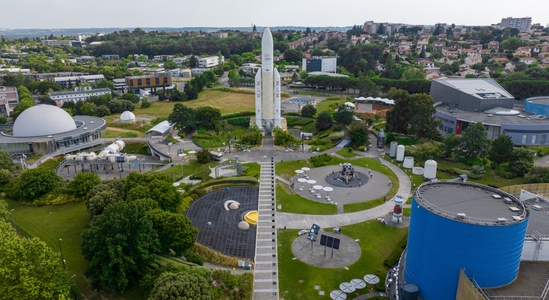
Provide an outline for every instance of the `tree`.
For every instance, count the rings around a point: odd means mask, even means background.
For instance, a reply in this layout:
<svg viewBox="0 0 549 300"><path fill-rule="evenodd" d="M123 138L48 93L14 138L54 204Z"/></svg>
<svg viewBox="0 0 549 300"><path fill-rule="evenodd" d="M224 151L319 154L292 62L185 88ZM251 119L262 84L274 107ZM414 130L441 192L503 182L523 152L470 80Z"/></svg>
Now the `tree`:
<svg viewBox="0 0 549 300"><path fill-rule="evenodd" d="M354 119L354 107L352 107L344 104L339 106L334 118L336 122L341 124L348 125L352 123Z"/></svg>
<svg viewBox="0 0 549 300"><path fill-rule="evenodd" d="M197 60L195 56L193 55L191 55L189 59L189 67L191 68L195 68L197 65Z"/></svg>
<svg viewBox="0 0 549 300"><path fill-rule="evenodd" d="M273 132L274 134L274 143L275 145L284 146L288 146L297 144L298 142L291 132L285 131L279 127L277 127L279 126L275 127Z"/></svg>
<svg viewBox="0 0 549 300"><path fill-rule="evenodd" d="M317 131L321 131L329 129L333 124L333 122L332 115L327 111L322 111L317 117L316 123L315 128L316 126Z"/></svg>
<svg viewBox="0 0 549 300"><path fill-rule="evenodd" d="M205 148L196 153L197 157L197 162L201 164L205 164L211 162L211 155L209 150Z"/></svg>
<svg viewBox="0 0 549 300"><path fill-rule="evenodd" d="M88 211L92 216L101 214L107 206L113 203L117 202L121 200L124 194L124 181L116 179L115 180L107 181L99 184L92 188L88 193L85 203Z"/></svg>
<svg viewBox="0 0 549 300"><path fill-rule="evenodd" d="M414 94L409 97L410 108L409 106L408 133L414 135L416 139L427 138L434 138L439 135L437 129L441 125L441 121L435 117L436 110L433 105L434 101L432 97L426 94Z"/></svg>
<svg viewBox="0 0 549 300"><path fill-rule="evenodd" d="M134 189L140 186L147 187L151 193L147 198L151 199L156 202L161 209L173 212L178 212L182 201L182 196L173 185L173 178L168 175L161 173L154 173L140 174L136 172L131 172L125 179L124 189L126 198L131 194Z"/></svg>
<svg viewBox="0 0 549 300"><path fill-rule="evenodd" d="M175 128L181 131L187 132L195 128L197 123L195 110L187 107L177 102L174 106L172 113L167 117L170 122L175 124Z"/></svg>
<svg viewBox="0 0 549 300"><path fill-rule="evenodd" d="M161 251L166 253L172 250L179 256L188 249L194 245L198 231L195 227L193 227L189 219L184 215L176 213L168 212L159 209L155 209L148 212L154 228L158 235L160 244Z"/></svg>
<svg viewBox="0 0 549 300"><path fill-rule="evenodd" d="M81 107L80 112L85 115L92 116L95 114L95 106L93 103L87 102Z"/></svg>
<svg viewBox="0 0 549 300"><path fill-rule="evenodd" d="M102 214L92 219L89 225L82 234L82 245L81 250L85 259L89 261L89 265L85 273L86 277L91 280L91 284L94 289L103 289L108 292L115 292L122 293L128 285L136 283L148 270L148 265L155 260L155 251L159 248L158 236L155 230L145 208L134 202L118 202L108 206Z"/></svg>
<svg viewBox="0 0 549 300"><path fill-rule="evenodd" d="M461 143L461 136L459 136L453 133L450 134L446 135L443 141L442 148L443 153L444 157L450 157L456 155L456 150L457 152Z"/></svg>
<svg viewBox="0 0 549 300"><path fill-rule="evenodd" d="M101 183L101 181L98 175L92 172L83 173L85 172L80 172L74 177L73 181L69 184L69 188L73 193L77 197L82 197L87 196L90 191L97 185Z"/></svg>
<svg viewBox="0 0 549 300"><path fill-rule="evenodd" d="M219 109L208 106L198 107L195 112L195 116L197 121L197 126L203 127L206 129L214 129L217 123L221 121L222 117Z"/></svg>
<svg viewBox="0 0 549 300"><path fill-rule="evenodd" d="M497 137L497 138L492 141L490 149L488 153L488 158L493 162L500 164L510 161L511 153L513 151L514 145L512 141L510 136L504 134Z"/></svg>
<svg viewBox="0 0 549 300"><path fill-rule="evenodd" d="M61 182L61 178L57 175L53 169L38 167L40 168L30 169L22 173L22 175L15 181L13 194L14 198L20 201L32 201L51 192L59 186Z"/></svg>
<svg viewBox="0 0 549 300"><path fill-rule="evenodd" d="M19 237L9 223L0 219L0 252L2 256L0 260L0 294L3 298L16 299L69 299L70 285L60 268L61 264L59 254L55 252L42 241L37 238L30 239Z"/></svg>
<svg viewBox="0 0 549 300"><path fill-rule="evenodd" d="M176 69L178 68L177 64L173 62L174 61L170 59L170 60L165 61L163 65L165 69L169 70Z"/></svg>
<svg viewBox="0 0 549 300"><path fill-rule="evenodd" d="M263 138L262 132L261 131L256 124L252 124L248 129L247 133L242 136L241 135L240 141L242 144L247 145L260 145Z"/></svg>
<svg viewBox="0 0 549 300"><path fill-rule="evenodd" d="M21 99L18 105L16 105L10 115L13 119L14 120L25 110L33 106L34 104L34 100L31 98L26 97Z"/></svg>
<svg viewBox="0 0 549 300"><path fill-rule="evenodd" d="M517 149L513 149L510 153L510 157L509 161L524 161L529 163L534 164L534 157L532 151L529 150L525 148L515 148Z"/></svg>
<svg viewBox="0 0 549 300"><path fill-rule="evenodd" d="M95 107L94 114L94 115L98 117L102 117L110 115L111 113L109 109L106 105L102 105Z"/></svg>
<svg viewBox="0 0 549 300"><path fill-rule="evenodd" d="M0 150L0 169L7 169L9 170L13 165L13 161L11 157L5 150L1 149Z"/></svg>
<svg viewBox="0 0 549 300"><path fill-rule="evenodd" d="M151 107L152 104L147 98L143 97L141 101L141 108L143 109Z"/></svg>
<svg viewBox="0 0 549 300"><path fill-rule="evenodd" d="M470 159L477 158L483 158L487 155L490 145L491 141L486 135L486 129L484 125L480 122L476 123L470 123L468 127L462 132L461 143L461 149L465 157Z"/></svg>
<svg viewBox="0 0 549 300"><path fill-rule="evenodd" d="M178 273L165 273L160 276L155 285L149 298L149 299L154 300L190 299L197 300L213 300L212 292L212 288L207 279L198 275L185 272L180 272Z"/></svg>
<svg viewBox="0 0 549 300"><path fill-rule="evenodd" d="M355 121L349 125L348 132L350 138L351 138L353 146L361 146L366 144L369 140L369 133L368 128L364 122L360 121Z"/></svg>
<svg viewBox="0 0 549 300"><path fill-rule="evenodd" d="M434 159L438 158L441 154L442 152L441 147L439 144L431 142L425 142L420 144L415 147L412 155L417 160L415 161L423 162L430 159Z"/></svg>
<svg viewBox="0 0 549 300"><path fill-rule="evenodd" d="M549 167L535 167L531 169L530 169L528 173L524 176L525 181L523 182L528 183L545 183L549 182Z"/></svg>
<svg viewBox="0 0 549 300"><path fill-rule="evenodd" d="M128 100L135 104L137 104L140 100L139 96L135 94L131 93L124 93L120 98L124 100Z"/></svg>
<svg viewBox="0 0 549 300"><path fill-rule="evenodd" d="M112 100L107 103L107 107L108 107L111 113L121 113L125 111L133 111L135 108L135 104L128 100Z"/></svg>
<svg viewBox="0 0 549 300"><path fill-rule="evenodd" d="M317 112L317 110L315 106L311 104L306 104L306 105L302 107L301 111L301 115L305 117L313 117Z"/></svg>

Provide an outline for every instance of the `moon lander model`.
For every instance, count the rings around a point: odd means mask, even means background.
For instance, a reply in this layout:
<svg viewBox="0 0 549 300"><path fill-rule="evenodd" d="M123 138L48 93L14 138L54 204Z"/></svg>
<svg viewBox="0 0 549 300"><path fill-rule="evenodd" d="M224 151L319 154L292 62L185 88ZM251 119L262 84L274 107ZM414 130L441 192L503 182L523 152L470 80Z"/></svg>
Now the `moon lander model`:
<svg viewBox="0 0 549 300"><path fill-rule="evenodd" d="M350 180L354 179L352 178L359 180L357 181L361 181L360 175L356 172L355 171L353 166L349 163L342 163L344 164L340 164L342 168L342 169L337 175L337 180L343 181L348 185Z"/></svg>

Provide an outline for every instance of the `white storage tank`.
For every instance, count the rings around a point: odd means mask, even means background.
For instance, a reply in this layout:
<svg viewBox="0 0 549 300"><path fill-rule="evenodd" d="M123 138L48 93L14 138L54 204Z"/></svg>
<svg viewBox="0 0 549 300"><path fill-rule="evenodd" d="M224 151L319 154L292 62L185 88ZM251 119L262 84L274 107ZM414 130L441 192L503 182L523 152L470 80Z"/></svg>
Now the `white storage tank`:
<svg viewBox="0 0 549 300"><path fill-rule="evenodd" d="M425 162L424 173L424 177L428 179L432 179L436 178L437 166L437 162L433 160L428 160Z"/></svg>
<svg viewBox="0 0 549 300"><path fill-rule="evenodd" d="M405 168L409 168L407 169L413 168L414 164L414 158L411 156L406 156L404 159L403 166Z"/></svg>
<svg viewBox="0 0 549 300"><path fill-rule="evenodd" d="M392 158L395 158L397 153L397 149L398 143L396 141L392 141L390 144L390 152L389 156Z"/></svg>
<svg viewBox="0 0 549 300"><path fill-rule="evenodd" d="M397 161L402 162L404 159L405 150L405 146L403 145L398 145L397 149L396 158Z"/></svg>

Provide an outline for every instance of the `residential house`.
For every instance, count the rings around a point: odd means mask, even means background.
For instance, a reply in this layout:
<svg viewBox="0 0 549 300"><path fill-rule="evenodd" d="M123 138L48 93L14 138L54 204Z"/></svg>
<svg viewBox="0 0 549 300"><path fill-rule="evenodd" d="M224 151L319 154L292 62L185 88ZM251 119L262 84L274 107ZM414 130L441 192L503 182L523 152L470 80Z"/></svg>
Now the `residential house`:
<svg viewBox="0 0 549 300"><path fill-rule="evenodd" d="M488 48L491 49L499 49L499 47L500 43L497 41L492 41L488 43Z"/></svg>
<svg viewBox="0 0 549 300"><path fill-rule="evenodd" d="M532 57L521 57L519 60L519 62L524 63L527 65L530 65L537 61L537 59Z"/></svg>
<svg viewBox="0 0 549 300"><path fill-rule="evenodd" d="M524 57L530 57L531 55L531 49L528 47L520 47L513 53L515 56Z"/></svg>
<svg viewBox="0 0 549 300"><path fill-rule="evenodd" d="M505 57L494 57L490 59L489 62L493 62L506 63L510 61Z"/></svg>
<svg viewBox="0 0 549 300"><path fill-rule="evenodd" d="M464 59L465 64L469 66L473 66L473 65L482 63L482 57L480 56L469 56Z"/></svg>
<svg viewBox="0 0 549 300"><path fill-rule="evenodd" d="M434 62L433 62L429 60L419 60L421 61L417 61L424 67L424 69L428 70L426 69L431 69L435 67L435 66Z"/></svg>
<svg viewBox="0 0 549 300"><path fill-rule="evenodd" d="M463 48L458 49L458 51L460 55L464 53L468 56L475 56L480 55L477 50L473 49Z"/></svg>

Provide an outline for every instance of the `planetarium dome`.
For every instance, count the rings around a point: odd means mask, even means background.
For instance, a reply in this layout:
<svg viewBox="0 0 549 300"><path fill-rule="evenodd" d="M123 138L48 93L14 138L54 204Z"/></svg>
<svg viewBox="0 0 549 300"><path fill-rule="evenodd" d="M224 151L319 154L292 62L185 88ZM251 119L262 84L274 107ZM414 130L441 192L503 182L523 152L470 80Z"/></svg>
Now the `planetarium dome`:
<svg viewBox="0 0 549 300"><path fill-rule="evenodd" d="M121 114L120 119L120 121L132 121L136 119L135 115L130 111L125 111Z"/></svg>
<svg viewBox="0 0 549 300"><path fill-rule="evenodd" d="M77 129L76 123L66 111L58 107L50 105L37 105L27 109L20 114L16 120L13 127L13 135L17 137L25 137L44 136L71 131Z"/></svg>

